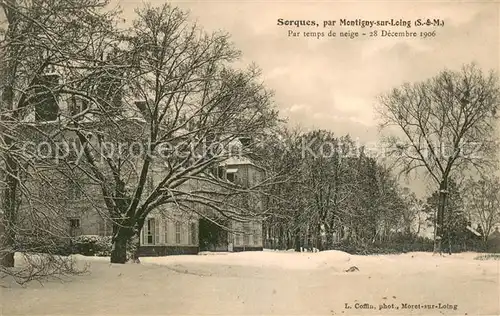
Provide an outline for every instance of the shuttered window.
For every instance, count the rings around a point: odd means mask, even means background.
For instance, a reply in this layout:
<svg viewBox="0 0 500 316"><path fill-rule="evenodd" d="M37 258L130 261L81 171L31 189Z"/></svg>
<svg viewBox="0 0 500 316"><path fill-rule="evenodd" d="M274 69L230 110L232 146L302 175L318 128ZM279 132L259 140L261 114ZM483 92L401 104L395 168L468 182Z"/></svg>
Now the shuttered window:
<svg viewBox="0 0 500 316"><path fill-rule="evenodd" d="M165 218L163 222L164 226L163 224L164 229L163 233L164 237L164 243L167 244L168 242L168 220L166 219Z"/></svg>
<svg viewBox="0 0 500 316"><path fill-rule="evenodd" d="M244 234L243 239L243 244L245 245L249 245L250 243L250 232L251 234L250 227L250 223L246 222L244 223L243 224L243 230Z"/></svg>
<svg viewBox="0 0 500 316"><path fill-rule="evenodd" d="M158 221L153 218L149 218L151 219L147 219L146 223L143 228L143 244L148 245L154 245L159 243L160 229L159 230L160 225L159 221Z"/></svg>
<svg viewBox="0 0 500 316"><path fill-rule="evenodd" d="M181 222L177 221L175 224L175 235L176 243L179 244L181 243L181 233L182 227Z"/></svg>

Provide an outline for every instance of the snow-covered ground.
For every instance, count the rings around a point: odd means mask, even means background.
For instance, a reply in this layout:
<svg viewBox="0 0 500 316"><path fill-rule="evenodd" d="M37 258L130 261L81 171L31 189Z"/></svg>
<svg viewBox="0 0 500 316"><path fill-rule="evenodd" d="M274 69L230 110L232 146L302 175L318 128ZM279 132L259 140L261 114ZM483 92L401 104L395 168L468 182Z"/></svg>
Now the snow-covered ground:
<svg viewBox="0 0 500 316"><path fill-rule="evenodd" d="M31 283L25 288L13 285L7 288L0 288L1 315L215 315L392 315L500 315L500 260L473 260L478 254L468 253L442 257L426 253L413 253L400 255L356 256L337 251L305 253L264 251L260 252L230 253L203 255L141 258L141 264L111 265L108 258L75 256L80 264L90 263L90 274L57 281L53 280L43 284ZM359 271L344 272L352 266L358 267Z"/></svg>

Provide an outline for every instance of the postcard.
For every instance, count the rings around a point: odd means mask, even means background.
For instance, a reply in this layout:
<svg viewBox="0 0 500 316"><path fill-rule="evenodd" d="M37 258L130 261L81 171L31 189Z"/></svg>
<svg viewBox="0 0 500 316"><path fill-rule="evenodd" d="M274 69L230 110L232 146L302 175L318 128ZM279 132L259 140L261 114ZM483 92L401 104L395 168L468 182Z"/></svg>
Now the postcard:
<svg viewBox="0 0 500 316"><path fill-rule="evenodd" d="M500 315L500 167L500 5L494 1L374 1L148 0L0 0L0 315Z"/></svg>

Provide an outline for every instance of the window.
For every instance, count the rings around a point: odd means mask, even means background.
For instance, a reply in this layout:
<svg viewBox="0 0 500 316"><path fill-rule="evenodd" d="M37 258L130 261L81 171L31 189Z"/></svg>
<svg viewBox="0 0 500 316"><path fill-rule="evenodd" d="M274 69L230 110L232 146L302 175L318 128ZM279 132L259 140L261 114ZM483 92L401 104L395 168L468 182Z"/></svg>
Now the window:
<svg viewBox="0 0 500 316"><path fill-rule="evenodd" d="M77 96L73 95L69 101L68 107L69 113L70 116L74 116L86 110L89 106L89 102L87 99Z"/></svg>
<svg viewBox="0 0 500 316"><path fill-rule="evenodd" d="M80 219L76 218L72 218L68 220L70 221L69 222L70 227L69 232L71 237L72 236L74 237L80 234Z"/></svg>
<svg viewBox="0 0 500 316"><path fill-rule="evenodd" d="M144 239L146 245L147 244L154 245L159 236L159 232L157 230L157 224L154 218L152 218L147 220L147 224L145 228L146 228Z"/></svg>
<svg viewBox="0 0 500 316"><path fill-rule="evenodd" d="M244 233L243 240L244 245L249 245L250 243L250 227L249 223L243 223L243 229Z"/></svg>
<svg viewBox="0 0 500 316"><path fill-rule="evenodd" d="M194 222L190 223L189 243L189 244L194 245L192 244L197 244L197 229L196 224L197 223Z"/></svg>
<svg viewBox="0 0 500 316"><path fill-rule="evenodd" d="M241 237L240 233L235 233L235 245L241 245Z"/></svg>
<svg viewBox="0 0 500 316"><path fill-rule="evenodd" d="M164 221L164 242L165 244L168 243L168 222L166 218Z"/></svg>
<svg viewBox="0 0 500 316"><path fill-rule="evenodd" d="M194 131L197 127L197 121L196 123L193 117L192 117L188 120L190 121L187 121L186 125L186 129L189 131Z"/></svg>
<svg viewBox="0 0 500 316"><path fill-rule="evenodd" d="M176 243L179 244L181 243L181 232L182 226L180 222L176 222L175 225L175 235Z"/></svg>
<svg viewBox="0 0 500 316"><path fill-rule="evenodd" d="M68 183L69 197L72 200L77 200L81 198L82 196L82 192L79 184L76 182L72 180Z"/></svg>
<svg viewBox="0 0 500 316"><path fill-rule="evenodd" d="M255 228L253 232L253 239L254 245L259 245L260 240L259 235L259 230Z"/></svg>
<svg viewBox="0 0 500 316"><path fill-rule="evenodd" d="M156 244L160 243L160 221L158 220L156 220L154 221L155 225L155 230L154 228L155 233L155 237L154 242L155 240L154 244Z"/></svg>
<svg viewBox="0 0 500 316"><path fill-rule="evenodd" d="M224 177L224 167L219 166L217 169L217 177L222 178Z"/></svg>
<svg viewBox="0 0 500 316"><path fill-rule="evenodd" d="M135 101L135 104L138 109L145 120L149 121L151 120L151 112L148 106L147 101L143 100L139 101Z"/></svg>
<svg viewBox="0 0 500 316"><path fill-rule="evenodd" d="M105 219L102 219L99 223L99 235L102 236L111 236L112 234L112 226L111 222Z"/></svg>
<svg viewBox="0 0 500 316"><path fill-rule="evenodd" d="M133 142L129 144L128 152L127 153L131 155L138 156L142 156L147 148L145 145L139 142Z"/></svg>
<svg viewBox="0 0 500 316"><path fill-rule="evenodd" d="M53 73L51 74L45 74L38 78L35 83L37 86L34 90L35 96L29 99L34 103L35 109L35 120L43 122L52 121L56 121L58 117L59 113L59 109L57 93L53 90L59 85L59 75Z"/></svg>
<svg viewBox="0 0 500 316"><path fill-rule="evenodd" d="M111 77L114 75L112 74L109 75L111 76L103 78L102 83L99 84L97 88L97 93L98 99L102 99L104 101L108 101L103 104L107 109L109 114L113 114L113 112L117 111L121 108L122 104L122 97L123 93L122 84L121 80Z"/></svg>
<svg viewBox="0 0 500 316"><path fill-rule="evenodd" d="M72 229L76 229L80 228L80 219L74 218L73 218L69 220L70 222L70 228Z"/></svg>
<svg viewBox="0 0 500 316"><path fill-rule="evenodd" d="M235 183L237 179L237 174L236 176L237 170L238 169L227 169L226 172L226 179L231 182Z"/></svg>

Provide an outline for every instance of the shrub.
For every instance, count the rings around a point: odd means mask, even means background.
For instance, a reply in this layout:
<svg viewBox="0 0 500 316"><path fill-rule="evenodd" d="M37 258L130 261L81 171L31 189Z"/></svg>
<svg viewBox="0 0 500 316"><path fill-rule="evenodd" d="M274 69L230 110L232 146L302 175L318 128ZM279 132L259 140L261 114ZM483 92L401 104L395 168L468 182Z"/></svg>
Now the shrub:
<svg viewBox="0 0 500 316"><path fill-rule="evenodd" d="M37 234L24 234L20 235L16 235L16 239L14 243L14 250L18 252L31 253L43 253L57 255L61 255L66 256L72 253L72 250L70 238L66 238L58 236L54 236L46 235L42 236Z"/></svg>
<svg viewBox="0 0 500 316"><path fill-rule="evenodd" d="M112 246L111 240L111 236L85 235L81 235L76 237L72 239L73 252L87 256L109 256L111 252Z"/></svg>
<svg viewBox="0 0 500 316"><path fill-rule="evenodd" d="M23 234L16 236L16 240L14 246L15 251L30 253L43 253L66 256L72 254L79 254L87 256L110 256L112 247L112 236L86 235L82 235L72 238L68 237L44 236ZM127 257L130 258L135 246L133 242L129 242L127 245Z"/></svg>
<svg viewBox="0 0 500 316"><path fill-rule="evenodd" d="M377 254L395 254L411 252L426 252L433 251L433 242L431 239L422 237L401 235L398 234L392 237L390 241L379 243L354 243L351 241L343 241L335 245L334 249L340 250L352 254L366 255Z"/></svg>
<svg viewBox="0 0 500 316"><path fill-rule="evenodd" d="M111 255L112 245L112 236L85 235L81 235L76 237L72 241L72 245L73 253L81 254L87 256L100 256L105 257ZM127 258L131 258L131 254L134 250L135 246L132 240L127 243Z"/></svg>
<svg viewBox="0 0 500 316"><path fill-rule="evenodd" d="M480 255L474 258L476 260L500 260L500 254L483 254L485 255Z"/></svg>

